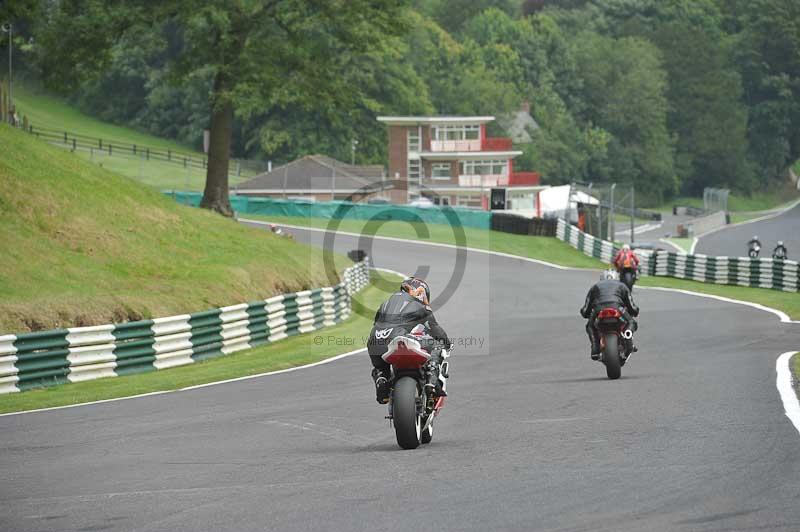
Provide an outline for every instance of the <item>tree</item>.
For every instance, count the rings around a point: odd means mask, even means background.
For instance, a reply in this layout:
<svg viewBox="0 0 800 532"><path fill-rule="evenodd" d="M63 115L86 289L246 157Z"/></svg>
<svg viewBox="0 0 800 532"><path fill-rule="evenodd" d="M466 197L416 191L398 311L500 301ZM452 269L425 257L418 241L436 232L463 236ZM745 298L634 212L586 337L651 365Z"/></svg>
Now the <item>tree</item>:
<svg viewBox="0 0 800 532"><path fill-rule="evenodd" d="M402 34L406 28L404 3L388 0L213 0L165 0L157 5L141 0L121 2L114 0L65 0L55 5L42 30L42 68L48 79L61 86L75 85L78 81L95 75L108 64L113 44L142 25L167 24L172 31L171 39L176 58L169 66L171 75L178 81L187 79L199 70L209 68L212 72L210 134L207 177L201 206L232 216L228 195L228 170L235 114L245 119L278 106L312 101L323 105L359 101L361 88L345 85L337 70L358 54L384 47L387 35ZM62 39L65 34L68 42L66 46Z"/></svg>
<svg viewBox="0 0 800 532"><path fill-rule="evenodd" d="M788 167L800 157L800 4L795 0L754 0L746 2L732 0L736 21L735 26L741 30L736 36L736 61L741 72L744 88L744 99L749 108L748 131L750 146L750 156L763 176L776 182L783 177Z"/></svg>
<svg viewBox="0 0 800 532"><path fill-rule="evenodd" d="M707 186L729 186L748 192L753 189L752 176L747 160L747 111L743 101L741 80L730 59L725 42L696 27L676 22L659 26L652 38L662 51L664 67L668 74L667 96L670 102L668 121L669 129L676 137L676 160L677 170L682 179L682 188L686 193L697 195Z"/></svg>
<svg viewBox="0 0 800 532"><path fill-rule="evenodd" d="M615 39L591 33L585 33L577 36L575 44L575 56L583 77L585 109L579 116L583 122L603 129L612 135L608 144L608 165L602 179L636 184L648 199L658 200L674 192L677 187L673 155L673 140L668 131L666 122L668 103L666 96L667 81L658 49L646 40L630 37Z"/></svg>
<svg viewBox="0 0 800 532"><path fill-rule="evenodd" d="M458 33L462 28L471 18L484 11L491 8L499 9L507 14L512 16L517 14L520 10L520 0L436 0L434 4L429 7L434 17L443 28L452 34Z"/></svg>

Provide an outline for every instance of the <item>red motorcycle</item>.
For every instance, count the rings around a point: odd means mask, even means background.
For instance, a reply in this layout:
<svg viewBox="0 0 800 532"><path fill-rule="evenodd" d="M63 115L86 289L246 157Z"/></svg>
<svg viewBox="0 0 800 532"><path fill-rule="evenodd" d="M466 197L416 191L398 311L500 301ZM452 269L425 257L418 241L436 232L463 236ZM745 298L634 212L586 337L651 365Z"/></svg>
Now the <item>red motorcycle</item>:
<svg viewBox="0 0 800 532"><path fill-rule="evenodd" d="M413 449L432 440L434 419L444 405L445 397L435 395L437 372L430 353L431 349L440 348L431 337L426 334L423 327L419 325L413 329L411 333L395 337L390 342L386 353L382 357L391 367L392 373L391 384L392 388L388 407L389 411L387 417L394 426L398 444L405 449ZM443 362L439 371L442 376L446 378L448 372L447 351L442 349Z"/></svg>
<svg viewBox="0 0 800 532"><path fill-rule="evenodd" d="M630 354L626 349L627 341L632 340L633 332L628 328L628 324L623 315L617 308L608 307L601 310L595 319L594 326L600 333L601 361L606 367L608 379L618 379L621 375L621 369Z"/></svg>

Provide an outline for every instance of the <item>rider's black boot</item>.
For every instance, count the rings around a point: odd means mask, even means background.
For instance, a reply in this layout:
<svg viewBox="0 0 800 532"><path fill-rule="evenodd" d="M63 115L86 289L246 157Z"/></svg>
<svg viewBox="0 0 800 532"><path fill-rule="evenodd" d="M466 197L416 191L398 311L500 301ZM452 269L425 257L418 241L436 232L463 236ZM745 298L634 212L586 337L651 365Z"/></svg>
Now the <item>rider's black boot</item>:
<svg viewBox="0 0 800 532"><path fill-rule="evenodd" d="M590 355L592 360L599 360L600 356L600 344L596 337L592 337L591 346L591 350Z"/></svg>
<svg viewBox="0 0 800 532"><path fill-rule="evenodd" d="M373 368L372 376L375 383L376 393L376 399L379 404L384 404L388 403L390 390L388 376L382 371Z"/></svg>

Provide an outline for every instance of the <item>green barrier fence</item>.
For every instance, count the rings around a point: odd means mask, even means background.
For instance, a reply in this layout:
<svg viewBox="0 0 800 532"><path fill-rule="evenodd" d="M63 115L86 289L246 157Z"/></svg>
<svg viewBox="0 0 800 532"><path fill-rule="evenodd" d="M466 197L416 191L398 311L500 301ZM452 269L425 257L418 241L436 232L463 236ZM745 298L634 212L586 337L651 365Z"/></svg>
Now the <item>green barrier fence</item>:
<svg viewBox="0 0 800 532"><path fill-rule="evenodd" d="M403 205L354 203L343 201L317 202L231 195L230 199L233 210L240 214L331 219L390 220L448 225L484 229L490 229L492 216L491 212L452 207L435 207L425 208ZM194 192L166 191L164 193L184 205L199 206L203 194Z"/></svg>
<svg viewBox="0 0 800 532"><path fill-rule="evenodd" d="M51 330L31 333L0 335L0 394L67 383L146 372L190 364L336 324L351 315L351 296L367 286L370 277L368 259L344 270L344 281L334 286L275 296L269 299L181 315L125 323Z"/></svg>

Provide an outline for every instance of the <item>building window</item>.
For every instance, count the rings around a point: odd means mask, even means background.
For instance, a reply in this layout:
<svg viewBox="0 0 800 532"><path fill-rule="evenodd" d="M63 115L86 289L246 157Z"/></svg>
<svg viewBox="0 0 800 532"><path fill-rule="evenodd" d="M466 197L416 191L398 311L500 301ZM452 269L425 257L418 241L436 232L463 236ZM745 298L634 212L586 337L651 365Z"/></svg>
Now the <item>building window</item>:
<svg viewBox="0 0 800 532"><path fill-rule="evenodd" d="M432 166L432 178L438 180L449 180L451 177L451 163L434 163Z"/></svg>
<svg viewBox="0 0 800 532"><path fill-rule="evenodd" d="M437 196L433 198L434 205L438 205L445 206L449 206L449 198L447 197L441 197Z"/></svg>
<svg viewBox="0 0 800 532"><path fill-rule="evenodd" d="M408 147L408 152L420 152L420 137L418 128L410 128L407 133Z"/></svg>
<svg viewBox="0 0 800 532"><path fill-rule="evenodd" d="M508 160L469 160L469 161L460 161L460 175L508 175Z"/></svg>
<svg viewBox="0 0 800 532"><path fill-rule="evenodd" d="M408 159L408 175L409 179L413 178L418 180L421 176L421 167L419 159Z"/></svg>
<svg viewBox="0 0 800 532"><path fill-rule="evenodd" d="M433 138L438 141L453 140L478 140L480 137L480 125L445 125L435 127L433 133Z"/></svg>
<svg viewBox="0 0 800 532"><path fill-rule="evenodd" d="M457 206L468 207L481 207L481 196L457 196Z"/></svg>

